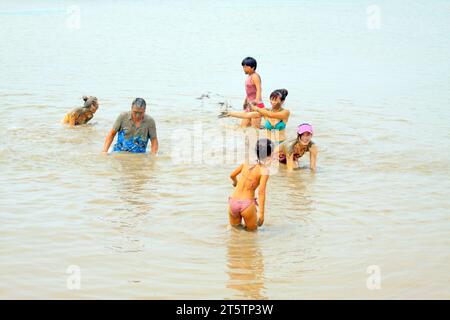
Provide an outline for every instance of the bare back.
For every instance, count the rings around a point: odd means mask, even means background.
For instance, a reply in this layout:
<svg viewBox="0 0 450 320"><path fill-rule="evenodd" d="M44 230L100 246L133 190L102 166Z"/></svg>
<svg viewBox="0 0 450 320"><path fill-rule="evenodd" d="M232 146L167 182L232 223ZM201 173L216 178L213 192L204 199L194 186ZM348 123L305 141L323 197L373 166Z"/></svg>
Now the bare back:
<svg viewBox="0 0 450 320"><path fill-rule="evenodd" d="M255 196L255 191L258 187L260 183L261 175L261 168L259 164L253 165L244 164L241 171L239 179L232 197L239 199L253 199Z"/></svg>

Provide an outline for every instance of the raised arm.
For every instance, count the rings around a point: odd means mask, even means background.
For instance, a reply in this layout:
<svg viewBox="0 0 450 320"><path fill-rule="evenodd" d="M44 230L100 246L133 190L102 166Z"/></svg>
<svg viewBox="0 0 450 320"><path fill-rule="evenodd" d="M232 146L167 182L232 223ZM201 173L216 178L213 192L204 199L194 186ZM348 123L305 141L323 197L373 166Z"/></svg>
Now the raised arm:
<svg viewBox="0 0 450 320"><path fill-rule="evenodd" d="M241 173L243 166L243 164L242 164L234 170L230 175L230 179L231 178L233 182L233 186L236 186L237 184L237 178L235 177Z"/></svg>
<svg viewBox="0 0 450 320"><path fill-rule="evenodd" d="M267 180L268 182L269 176L268 171L261 175L259 189L258 193L259 199L259 204L260 212L258 222L258 226L262 226L264 222L265 206L265 199Z"/></svg>
<svg viewBox="0 0 450 320"><path fill-rule="evenodd" d="M103 148L103 153L107 153L110 147L111 143L112 143L117 132L113 129L111 129L111 130L108 134L105 140L105 142Z"/></svg>
<svg viewBox="0 0 450 320"><path fill-rule="evenodd" d="M316 145L312 145L310 149L310 169L314 171L316 171L316 165L317 159L318 149Z"/></svg>

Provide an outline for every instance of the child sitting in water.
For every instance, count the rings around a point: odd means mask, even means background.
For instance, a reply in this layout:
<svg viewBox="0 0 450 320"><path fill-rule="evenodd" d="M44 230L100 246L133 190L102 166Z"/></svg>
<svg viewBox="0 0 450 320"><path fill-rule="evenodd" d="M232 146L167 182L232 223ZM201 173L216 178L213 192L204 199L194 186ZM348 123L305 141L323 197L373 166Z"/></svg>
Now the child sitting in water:
<svg viewBox="0 0 450 320"><path fill-rule="evenodd" d="M85 101L84 106L76 108L67 113L63 120L63 124L69 124L72 126L85 124L90 121L93 117L98 108L98 101L96 97L92 96L83 96L83 100Z"/></svg>
<svg viewBox="0 0 450 320"><path fill-rule="evenodd" d="M263 138L257 141L256 147L257 163L252 165L246 163L242 164L231 173L230 178L232 179L235 190L231 197L229 197L229 221L232 226L240 226L243 217L246 229L250 231L257 229L258 226L262 226L264 222L265 206L265 192L267 183L269 176L269 169L267 166L270 161L273 148L273 143L268 139ZM258 220L256 207L258 204L255 196L255 190L259 187L260 214ZM235 178L241 173L239 181Z"/></svg>

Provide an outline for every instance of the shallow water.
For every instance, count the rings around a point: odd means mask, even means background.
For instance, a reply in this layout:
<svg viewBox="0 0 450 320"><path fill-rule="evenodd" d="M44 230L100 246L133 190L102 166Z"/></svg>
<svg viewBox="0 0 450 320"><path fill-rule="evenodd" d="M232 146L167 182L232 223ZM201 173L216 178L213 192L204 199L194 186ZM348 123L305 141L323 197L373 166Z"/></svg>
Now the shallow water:
<svg viewBox="0 0 450 320"><path fill-rule="evenodd" d="M79 28L74 24L72 2L59 1L0 2L1 67L0 78L0 123L4 133L0 149L1 195L0 298L77 298L198 299L449 298L450 164L450 81L449 2L419 3L378 1L381 12L380 30L366 27L368 2L307 1L257 2L161 2L127 1L76 2L80 13ZM228 227L226 198L233 190L228 176L243 157L244 132L236 129L238 120L218 119L219 102L228 101L238 110L243 98L244 76L239 63L247 54L257 57L263 84L263 95L266 99L272 89L284 87L290 91L285 107L292 110L287 132L292 137L297 123L307 121L313 124L319 149L318 172L310 173L307 159L302 160L302 168L290 174L282 168L269 179L265 225L254 234ZM156 119L160 146L160 156L116 154L105 156L100 153L106 134L119 113L127 110L136 95L148 100L148 113ZM68 110L81 104L81 95L98 95L101 105L91 124L71 129L59 123ZM81 269L81 289L71 291L67 285L69 265ZM381 289L370 290L368 267L379 267ZM210 98L196 99L209 91Z"/></svg>

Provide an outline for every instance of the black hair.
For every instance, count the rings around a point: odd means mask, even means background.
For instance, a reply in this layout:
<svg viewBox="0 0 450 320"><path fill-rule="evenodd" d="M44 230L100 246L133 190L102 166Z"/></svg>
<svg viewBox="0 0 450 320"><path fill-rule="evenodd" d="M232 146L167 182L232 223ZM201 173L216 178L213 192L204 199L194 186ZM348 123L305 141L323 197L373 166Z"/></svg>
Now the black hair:
<svg viewBox="0 0 450 320"><path fill-rule="evenodd" d="M277 96L280 97L281 101L284 101L286 98L288 94L288 90L284 89L275 89L270 95L270 99L272 99Z"/></svg>
<svg viewBox="0 0 450 320"><path fill-rule="evenodd" d="M258 159L259 160L263 160L270 156L271 155L274 148L273 142L271 140L264 138L260 139L259 139L256 144L256 152Z"/></svg>
<svg viewBox="0 0 450 320"><path fill-rule="evenodd" d="M132 103L132 106L135 106L141 109L146 109L146 103L144 99L140 98L136 98Z"/></svg>
<svg viewBox="0 0 450 320"><path fill-rule="evenodd" d="M242 62L242 66L248 66L254 69L255 71L257 67L257 63L255 59L251 57L246 57Z"/></svg>

